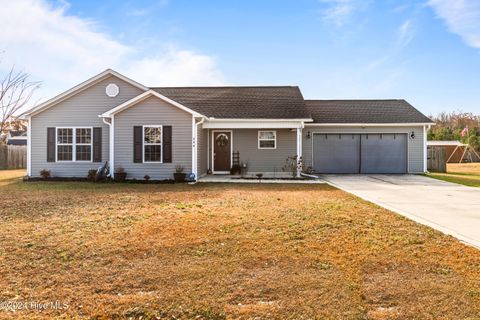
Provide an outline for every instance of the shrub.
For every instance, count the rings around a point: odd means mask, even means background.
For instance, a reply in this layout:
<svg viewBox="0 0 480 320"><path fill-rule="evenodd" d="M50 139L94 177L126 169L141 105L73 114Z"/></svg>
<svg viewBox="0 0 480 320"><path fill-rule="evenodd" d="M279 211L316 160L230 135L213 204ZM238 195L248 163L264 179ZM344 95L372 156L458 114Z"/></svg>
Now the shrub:
<svg viewBox="0 0 480 320"><path fill-rule="evenodd" d="M149 175L148 174L144 176L145 183L146 182L147 182L151 179Z"/></svg>
<svg viewBox="0 0 480 320"><path fill-rule="evenodd" d="M49 170L44 169L40 171L40 174L42 178L47 179L51 177L51 171Z"/></svg>
<svg viewBox="0 0 480 320"><path fill-rule="evenodd" d="M175 168L176 173L182 173L184 171L184 167L180 165L176 165Z"/></svg>
<svg viewBox="0 0 480 320"><path fill-rule="evenodd" d="M95 181L96 179L97 170L93 169L90 169L89 171L88 169L87 180L91 181Z"/></svg>
<svg viewBox="0 0 480 320"><path fill-rule="evenodd" d="M297 170L301 170L303 166L303 162L302 157L299 157L295 155L296 156L287 157L286 161L285 159L285 164L282 169L283 172L289 172L292 176L294 179L297 175Z"/></svg>

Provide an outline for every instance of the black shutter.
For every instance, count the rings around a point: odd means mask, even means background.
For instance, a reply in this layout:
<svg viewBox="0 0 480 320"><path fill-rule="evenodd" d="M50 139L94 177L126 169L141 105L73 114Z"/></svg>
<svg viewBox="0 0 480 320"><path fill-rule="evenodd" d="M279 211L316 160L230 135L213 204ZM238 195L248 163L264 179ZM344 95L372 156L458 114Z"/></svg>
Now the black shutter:
<svg viewBox="0 0 480 320"><path fill-rule="evenodd" d="M136 163L141 163L143 162L142 151L142 144L143 134L142 130L143 130L142 126L134 126L133 129L134 129L133 140L133 149L134 147L133 154L133 158L134 156L133 162Z"/></svg>
<svg viewBox="0 0 480 320"><path fill-rule="evenodd" d="M54 127L51 127L47 128L47 162L55 162L55 158L56 138L56 130Z"/></svg>
<svg viewBox="0 0 480 320"><path fill-rule="evenodd" d="M97 127L93 128L93 162L102 162L102 128L100 127Z"/></svg>
<svg viewBox="0 0 480 320"><path fill-rule="evenodd" d="M163 151L162 149L163 157L163 162L166 163L171 163L172 161L172 126L163 126L163 138L162 145Z"/></svg>

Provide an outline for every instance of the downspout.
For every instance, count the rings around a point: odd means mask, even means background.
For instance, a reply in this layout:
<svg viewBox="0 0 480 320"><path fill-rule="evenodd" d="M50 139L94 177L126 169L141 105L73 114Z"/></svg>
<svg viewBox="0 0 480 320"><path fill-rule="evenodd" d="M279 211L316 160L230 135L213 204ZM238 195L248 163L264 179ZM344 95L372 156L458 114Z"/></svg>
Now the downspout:
<svg viewBox="0 0 480 320"><path fill-rule="evenodd" d="M110 123L105 117L102 117L102 121L109 126L109 173L108 177L114 178L114 169L113 165L114 161L113 162L114 152L114 140L113 135L114 137L113 129L114 131L113 120L113 115L110 119Z"/></svg>
<svg viewBox="0 0 480 320"><path fill-rule="evenodd" d="M32 147L31 140L31 120L32 122L31 116L28 116L27 119L28 123L27 121L27 176L30 177L31 177L31 156L32 152L31 151Z"/></svg>
<svg viewBox="0 0 480 320"><path fill-rule="evenodd" d="M428 159L427 142L427 133L429 129L430 131L431 125L426 125L422 128L424 128L424 173L428 173Z"/></svg>
<svg viewBox="0 0 480 320"><path fill-rule="evenodd" d="M192 171L195 175L195 181L192 183L196 183L198 180L198 125L203 124L205 120L206 119L202 117L200 121L196 122L194 117L193 116L194 126L194 134L193 132L194 138L193 136L194 150L192 156Z"/></svg>

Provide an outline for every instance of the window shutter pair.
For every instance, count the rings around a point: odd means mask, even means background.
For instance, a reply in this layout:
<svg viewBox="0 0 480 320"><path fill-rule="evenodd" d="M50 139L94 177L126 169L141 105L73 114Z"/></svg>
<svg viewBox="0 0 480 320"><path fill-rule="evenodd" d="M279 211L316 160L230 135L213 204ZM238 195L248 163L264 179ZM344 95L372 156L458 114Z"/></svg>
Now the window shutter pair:
<svg viewBox="0 0 480 320"><path fill-rule="evenodd" d="M172 126L163 126L162 139L162 154L164 163L172 163ZM143 126L134 126L133 139L133 146L134 150L133 151L134 156L133 163L143 163L143 140L142 142L143 136Z"/></svg>
<svg viewBox="0 0 480 320"><path fill-rule="evenodd" d="M102 162L102 127L94 127L92 132L93 138L92 136L93 142L93 151L92 149L93 157L93 162ZM56 128L50 126L47 130L47 162L55 162L56 158L55 156L56 152L55 147L56 149Z"/></svg>

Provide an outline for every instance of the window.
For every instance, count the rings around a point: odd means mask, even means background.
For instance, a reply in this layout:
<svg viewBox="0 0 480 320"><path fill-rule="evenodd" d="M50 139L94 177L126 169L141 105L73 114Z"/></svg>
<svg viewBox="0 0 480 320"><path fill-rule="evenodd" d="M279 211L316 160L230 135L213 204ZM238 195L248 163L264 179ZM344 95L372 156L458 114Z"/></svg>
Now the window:
<svg viewBox="0 0 480 320"><path fill-rule="evenodd" d="M258 148L261 149L276 149L276 131L258 131Z"/></svg>
<svg viewBox="0 0 480 320"><path fill-rule="evenodd" d="M92 161L92 128L57 128L57 161Z"/></svg>
<svg viewBox="0 0 480 320"><path fill-rule="evenodd" d="M162 126L143 126L143 162L162 162Z"/></svg>

